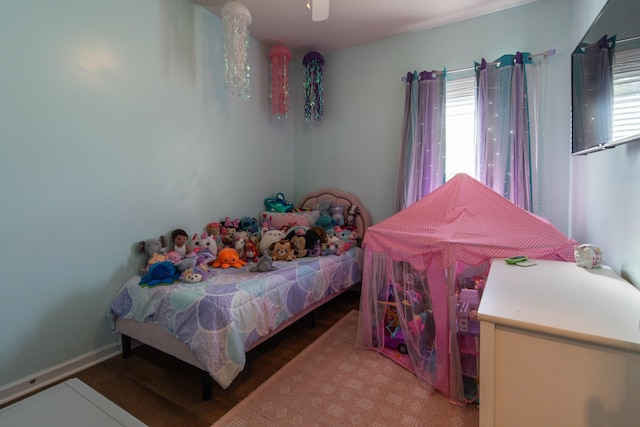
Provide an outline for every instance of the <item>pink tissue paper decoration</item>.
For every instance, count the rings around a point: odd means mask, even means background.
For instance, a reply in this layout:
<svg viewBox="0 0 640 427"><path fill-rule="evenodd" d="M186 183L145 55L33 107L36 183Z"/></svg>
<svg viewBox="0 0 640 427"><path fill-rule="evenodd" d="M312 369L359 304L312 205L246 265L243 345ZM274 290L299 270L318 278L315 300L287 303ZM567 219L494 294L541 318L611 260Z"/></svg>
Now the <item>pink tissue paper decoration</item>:
<svg viewBox="0 0 640 427"><path fill-rule="evenodd" d="M271 61L270 69L271 73L271 90L270 94L271 108L272 115L280 119L286 118L289 106L289 93L288 66L291 56L290 50L286 46L279 45L271 48L269 52L269 56Z"/></svg>

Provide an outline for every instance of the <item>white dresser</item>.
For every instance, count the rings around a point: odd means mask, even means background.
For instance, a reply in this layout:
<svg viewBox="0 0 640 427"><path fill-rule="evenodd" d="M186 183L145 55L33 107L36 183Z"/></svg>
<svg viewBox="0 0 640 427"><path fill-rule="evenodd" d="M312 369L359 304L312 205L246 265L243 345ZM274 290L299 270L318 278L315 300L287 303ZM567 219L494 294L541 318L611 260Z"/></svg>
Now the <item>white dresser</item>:
<svg viewBox="0 0 640 427"><path fill-rule="evenodd" d="M506 264L503 259L494 259L478 312L480 322L480 427L513 427L640 426L640 291L608 268L587 270L568 262L534 260L538 265L524 267Z"/></svg>

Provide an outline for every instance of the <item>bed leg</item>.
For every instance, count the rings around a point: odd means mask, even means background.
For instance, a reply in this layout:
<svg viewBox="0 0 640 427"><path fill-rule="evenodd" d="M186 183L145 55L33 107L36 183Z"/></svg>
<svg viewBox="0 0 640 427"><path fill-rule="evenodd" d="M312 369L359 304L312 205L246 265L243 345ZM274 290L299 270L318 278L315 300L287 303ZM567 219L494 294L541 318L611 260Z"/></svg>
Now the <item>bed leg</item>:
<svg viewBox="0 0 640 427"><path fill-rule="evenodd" d="M212 396L213 380L211 376L210 376L208 372L203 372L202 379L202 400L204 401L208 401L210 400Z"/></svg>
<svg viewBox="0 0 640 427"><path fill-rule="evenodd" d="M121 335L122 347L122 357L125 359L130 357L131 355L131 337L123 334Z"/></svg>

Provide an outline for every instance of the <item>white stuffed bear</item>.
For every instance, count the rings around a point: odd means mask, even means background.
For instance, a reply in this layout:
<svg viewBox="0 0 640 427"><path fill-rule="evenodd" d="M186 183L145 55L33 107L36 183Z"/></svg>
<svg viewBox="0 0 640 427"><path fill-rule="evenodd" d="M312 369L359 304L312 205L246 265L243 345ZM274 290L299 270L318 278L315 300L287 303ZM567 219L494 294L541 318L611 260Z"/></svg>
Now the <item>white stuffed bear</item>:
<svg viewBox="0 0 640 427"><path fill-rule="evenodd" d="M285 239L286 235L283 231L274 229L270 230L263 228L262 230L262 234L259 245L260 255L269 255L269 249L271 245L283 239Z"/></svg>
<svg viewBox="0 0 640 427"><path fill-rule="evenodd" d="M197 253L199 251L207 249L215 258L218 250L216 241L214 236L209 234L203 231L199 236L196 232L193 237L191 242L192 246L192 251Z"/></svg>

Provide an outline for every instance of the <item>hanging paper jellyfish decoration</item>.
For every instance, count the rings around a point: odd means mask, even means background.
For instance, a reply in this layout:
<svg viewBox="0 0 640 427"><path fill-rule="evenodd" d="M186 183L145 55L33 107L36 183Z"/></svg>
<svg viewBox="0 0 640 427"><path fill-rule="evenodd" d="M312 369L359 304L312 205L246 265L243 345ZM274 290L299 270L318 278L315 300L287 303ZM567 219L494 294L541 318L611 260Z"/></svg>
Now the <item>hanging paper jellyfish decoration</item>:
<svg viewBox="0 0 640 427"><path fill-rule="evenodd" d="M224 57L225 79L226 84L231 93L241 97L245 100L249 98L250 92L249 88L250 84L250 70L247 57L248 51L249 34L247 26L251 24L252 19L248 9L240 3L232 1L224 5L221 12L224 28L225 41L224 50Z"/></svg>
<svg viewBox="0 0 640 427"><path fill-rule="evenodd" d="M281 45L270 48L269 55L271 62L270 68L271 76L271 87L270 98L272 115L280 119L286 118L289 106L289 93L288 66L291 56L289 49L284 46Z"/></svg>
<svg viewBox="0 0 640 427"><path fill-rule="evenodd" d="M320 53L313 51L306 54L303 59L303 65L305 68L305 78L304 82L305 90L305 120L308 122L317 122L323 119L323 74L322 67L324 63L324 58Z"/></svg>

